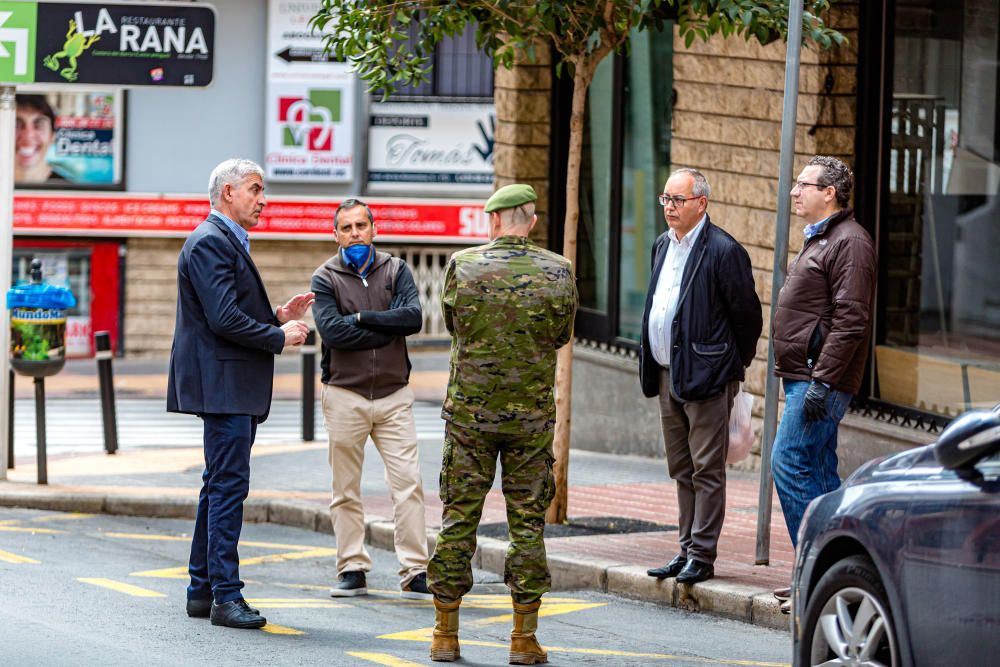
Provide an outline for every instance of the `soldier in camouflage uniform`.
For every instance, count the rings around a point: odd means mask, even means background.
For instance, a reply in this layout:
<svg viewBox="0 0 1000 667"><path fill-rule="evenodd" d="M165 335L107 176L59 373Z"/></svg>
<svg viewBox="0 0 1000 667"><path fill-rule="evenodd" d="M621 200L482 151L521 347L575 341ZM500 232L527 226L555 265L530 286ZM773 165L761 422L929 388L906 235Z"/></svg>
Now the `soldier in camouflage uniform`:
<svg viewBox="0 0 1000 667"><path fill-rule="evenodd" d="M439 492L444 506L442 526L428 570L429 588L434 595L437 615L431 651L433 661L451 661L460 657L457 636L459 604L473 584L471 560L476 548L476 533L486 497L493 483L499 455L510 536L504 579L512 593L515 623L510 652L510 664L544 663L547 656L534 637L540 598L551 588L543 539L544 513L554 494L552 441L555 418L553 391L557 349L570 340L578 296L569 260L534 244L526 237L538 218L534 214L535 191L528 185L509 185L497 191L484 206L490 217L490 243L455 253L448 264L442 299L443 316L452 338L450 379L441 417L447 421Z"/></svg>

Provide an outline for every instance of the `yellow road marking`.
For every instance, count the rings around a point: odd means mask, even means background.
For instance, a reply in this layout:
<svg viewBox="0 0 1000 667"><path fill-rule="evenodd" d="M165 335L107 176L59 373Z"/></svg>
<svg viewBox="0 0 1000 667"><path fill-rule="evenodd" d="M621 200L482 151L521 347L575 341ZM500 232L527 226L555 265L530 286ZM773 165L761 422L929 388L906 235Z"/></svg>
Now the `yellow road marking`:
<svg viewBox="0 0 1000 667"><path fill-rule="evenodd" d="M509 595L489 594L463 596L462 609L504 609L509 610L511 606L511 599ZM395 598L366 600L365 604L382 604L408 606L431 606L432 600L415 600L398 598L399 590L385 590L368 588L369 593L382 594L389 596L396 596ZM544 605L587 604L585 600L572 598L545 597ZM300 585L305 589L327 590L329 586Z"/></svg>
<svg viewBox="0 0 1000 667"><path fill-rule="evenodd" d="M165 594L114 580L103 578L76 578L81 582L106 588L137 597L166 597Z"/></svg>
<svg viewBox="0 0 1000 667"><path fill-rule="evenodd" d="M114 532L108 532L100 534L105 537L124 539L144 540L151 541L178 541L191 542L191 537L149 534L122 533Z"/></svg>
<svg viewBox="0 0 1000 667"><path fill-rule="evenodd" d="M668 661L695 662L719 665L735 665L759 667L791 667L785 663L738 660L642 652L564 647L554 647L546 645L546 649L550 652L583 655L637 658ZM606 606L606 603L590 603L570 598L546 598L539 612L539 616L553 616L581 611ZM510 606L510 598L506 596L488 596L484 595L463 597L463 607L492 608L502 602L509 610ZM429 627L415 630L381 635L378 639L406 641L431 642L433 628ZM479 628L500 623L511 624L513 613L462 622L462 628ZM493 648L506 648L508 644L459 638L462 644ZM466 605L466 598L478 597L476 605ZM557 599L565 602L553 604Z"/></svg>
<svg viewBox="0 0 1000 667"><path fill-rule="evenodd" d="M191 536L160 535L161 534L136 533L106 532L101 534L102 536L123 539L147 540L160 541L174 541L191 542ZM319 548L311 545L300 545L254 541L244 541L240 540L238 547L275 549L279 550L310 551Z"/></svg>
<svg viewBox="0 0 1000 667"><path fill-rule="evenodd" d="M13 525L20 523L21 521L17 519L7 519L5 520L0 520L0 526Z"/></svg>
<svg viewBox="0 0 1000 667"><path fill-rule="evenodd" d="M313 545L297 545L293 544L277 543L254 541L241 541L239 543L239 547L253 547L278 549L297 550L312 550L318 548L320 548Z"/></svg>
<svg viewBox="0 0 1000 667"><path fill-rule="evenodd" d="M178 566L176 567L164 568L160 569L134 572L128 576L145 577L165 578L172 579L188 579L188 566Z"/></svg>
<svg viewBox="0 0 1000 667"><path fill-rule="evenodd" d="M586 610L599 607L606 606L607 603L585 603L557 604L553 605L546 601L539 611L539 616L554 616ZM429 627L415 630L388 634L379 636L378 639L385 639L405 641L417 641L426 642L431 640L433 628ZM482 627L502 623L511 624L513 620L513 613L462 622L462 627ZM497 644L488 643L476 645L496 646ZM509 597L506 603L510 604Z"/></svg>
<svg viewBox="0 0 1000 667"><path fill-rule="evenodd" d="M413 662L387 654L381 653L357 652L347 652L348 655L389 667L421 667L421 663L417 663Z"/></svg>
<svg viewBox="0 0 1000 667"><path fill-rule="evenodd" d="M246 601L257 608L270 609L322 608L338 608L351 607L347 604L334 602L326 600L311 598L253 598Z"/></svg>
<svg viewBox="0 0 1000 667"><path fill-rule="evenodd" d="M0 561L15 564L39 564L40 561L24 556L1 550L0 551Z"/></svg>
<svg viewBox="0 0 1000 667"><path fill-rule="evenodd" d="M697 662L714 665L736 665L752 667L792 667L786 663L780 663L712 658L643 652L635 652L605 649L595 649L560 647L556 647L544 644L545 649L550 653L562 653L584 655L595 655L615 657L643 658L668 661ZM394 639L392 640L430 642L433 628L426 628L420 630L383 635L378 639ZM508 648L508 644L484 641L470 640L460 636L460 644L465 645L492 648Z"/></svg>
<svg viewBox="0 0 1000 667"><path fill-rule="evenodd" d="M269 623L260 628L265 632L280 635L305 635L303 631L275 624Z"/></svg>
<svg viewBox="0 0 1000 667"><path fill-rule="evenodd" d="M299 546L300 551L273 554L240 560L240 566L256 565L263 563L274 563L301 559L331 557L336 555L337 551L335 548L321 548ZM186 565L166 568L150 570L130 573L130 576L180 579L186 578L189 572ZM260 545L269 543L256 543ZM285 547L292 545L281 545Z"/></svg>
<svg viewBox="0 0 1000 667"><path fill-rule="evenodd" d="M67 531L46 528L30 527L11 525L0 525L0 531L5 532L34 533L32 534L62 534Z"/></svg>
<svg viewBox="0 0 1000 667"><path fill-rule="evenodd" d="M37 517L29 520L32 522L45 522L56 521L77 520L93 518L96 515L85 513L63 513L59 514Z"/></svg>
<svg viewBox="0 0 1000 667"><path fill-rule="evenodd" d="M241 566L265 563L283 562L289 560L294 560L311 558L330 557L335 556L337 552L335 548L313 548L306 551L274 554L239 560Z"/></svg>

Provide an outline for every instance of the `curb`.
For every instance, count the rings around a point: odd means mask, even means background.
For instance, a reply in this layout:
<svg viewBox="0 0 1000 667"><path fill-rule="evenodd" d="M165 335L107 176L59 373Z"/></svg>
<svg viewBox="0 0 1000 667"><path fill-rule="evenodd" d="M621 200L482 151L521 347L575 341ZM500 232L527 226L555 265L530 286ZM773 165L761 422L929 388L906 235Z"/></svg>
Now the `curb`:
<svg viewBox="0 0 1000 667"><path fill-rule="evenodd" d="M648 576L643 567L581 556L550 554L548 559L553 591L588 590L727 618L771 629L790 630L790 618L780 613L778 601L768 592L749 586L714 580L691 586L676 583L673 579L659 580ZM104 494L46 491L10 488L9 483L0 482L0 506L56 511L194 520L198 498L183 498L122 493ZM327 508L306 501L251 499L244 502L244 522L273 523L333 535ZM473 567L502 575L508 542L479 536L477 550L472 559ZM376 548L394 552L393 521L374 517L365 521L365 543ZM433 549L437 534L428 532L429 546Z"/></svg>

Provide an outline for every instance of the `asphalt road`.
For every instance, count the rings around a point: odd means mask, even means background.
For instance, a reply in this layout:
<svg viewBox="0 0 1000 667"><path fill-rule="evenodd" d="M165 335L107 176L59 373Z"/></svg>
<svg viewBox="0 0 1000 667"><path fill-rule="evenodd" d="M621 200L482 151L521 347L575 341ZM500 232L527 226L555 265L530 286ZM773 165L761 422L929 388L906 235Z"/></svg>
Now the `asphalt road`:
<svg viewBox="0 0 1000 667"><path fill-rule="evenodd" d="M373 549L374 568L368 578L370 596L346 600L329 598L327 589L336 576L334 539L323 534L270 524L245 525L240 549L246 598L268 618L267 632L214 627L205 619L189 619L184 612L187 555L192 522L186 521L0 509L0 665L243 665L431 665L428 653L433 614L431 602L399 599L394 554ZM715 665L774 666L788 663L791 643L786 633L595 593L552 593L544 599L539 635L553 665L662 665L680 667ZM498 576L477 571L475 590L463 601L460 636L464 665L505 665L511 620L509 598Z"/></svg>

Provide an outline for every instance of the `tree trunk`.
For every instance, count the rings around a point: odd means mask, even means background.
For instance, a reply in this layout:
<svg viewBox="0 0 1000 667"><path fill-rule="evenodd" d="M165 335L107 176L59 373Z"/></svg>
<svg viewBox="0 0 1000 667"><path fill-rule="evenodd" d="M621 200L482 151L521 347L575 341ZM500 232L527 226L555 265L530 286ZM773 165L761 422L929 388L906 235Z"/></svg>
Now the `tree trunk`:
<svg viewBox="0 0 1000 667"><path fill-rule="evenodd" d="M593 76L595 65L584 57L573 62L574 82L570 122L570 136L567 165L563 254L573 264L575 272L579 210L579 184L587 92ZM553 447L554 458L555 495L546 513L546 523L564 523L567 517L568 505L568 473L571 413L573 339L558 351L555 389L556 407L556 420Z"/></svg>

